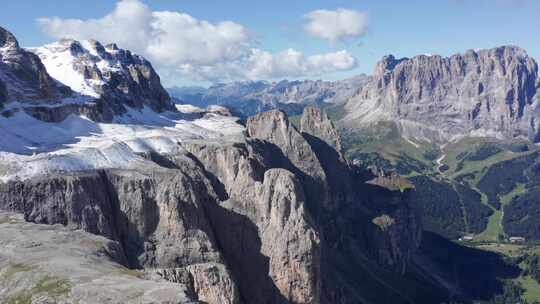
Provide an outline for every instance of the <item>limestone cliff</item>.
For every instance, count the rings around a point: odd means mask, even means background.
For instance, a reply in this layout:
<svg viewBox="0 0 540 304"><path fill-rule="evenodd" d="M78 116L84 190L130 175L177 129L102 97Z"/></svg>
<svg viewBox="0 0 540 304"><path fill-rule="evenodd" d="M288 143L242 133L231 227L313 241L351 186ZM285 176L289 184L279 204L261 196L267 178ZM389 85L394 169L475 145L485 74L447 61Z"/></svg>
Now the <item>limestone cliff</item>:
<svg viewBox="0 0 540 304"><path fill-rule="evenodd" d="M398 122L406 136L445 142L457 136L473 135L509 138L520 136L537 141L539 132L538 107L540 103L538 71L538 64L522 48L511 46L504 46L496 48L476 51L471 50L448 57L422 55L411 58L397 59L393 56L386 56L377 64L372 78L345 106L347 114L343 121L351 128L383 120Z"/></svg>

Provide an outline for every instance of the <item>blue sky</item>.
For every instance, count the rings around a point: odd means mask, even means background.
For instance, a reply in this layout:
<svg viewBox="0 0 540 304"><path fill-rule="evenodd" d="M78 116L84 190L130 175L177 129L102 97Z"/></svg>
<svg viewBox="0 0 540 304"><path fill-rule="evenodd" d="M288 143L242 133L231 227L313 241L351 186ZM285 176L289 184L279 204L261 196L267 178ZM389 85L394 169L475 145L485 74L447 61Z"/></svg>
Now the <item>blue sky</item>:
<svg viewBox="0 0 540 304"><path fill-rule="evenodd" d="M196 45L214 44L226 49L230 54L206 60L184 54L173 58L165 52L178 53L187 52L200 53L203 58L208 51L209 58L222 49L183 49L181 45L172 42L151 48L140 47L141 41L125 40L131 35L130 26L123 32L115 35L97 31L85 24L90 19L101 19L115 10L117 1L41 1L19 0L2 3L0 14L1 25L14 32L23 46L35 46L47 43L67 35L73 35L76 39L95 38L102 40L120 40L121 47L132 48L152 60L167 85L206 84L213 81L264 78L311 78L338 79L361 73L371 73L375 64L383 55L392 54L401 57L425 53L447 55L473 48L488 48L505 44L522 46L534 58L540 59L540 40L539 29L540 0L424 0L392 1L355 0L331 1L314 0L306 1L281 0L265 1L205 1L146 1L128 0L143 6L149 12L171 11L188 15L198 22L206 22L216 26L224 21L232 21L241 31L249 33L249 39L242 36L229 41L210 30L208 39L203 37L208 31L195 31L205 43ZM346 42L328 40L306 32L305 25L308 21L305 15L317 10L333 11L339 8L367 15L367 24L361 33L348 38ZM177 35L184 44L192 44L197 37L184 37L183 29L173 24L167 27L170 35L158 39L175 40ZM265 57L273 68L267 70L250 62ZM37 23L37 18L60 17L56 27L48 23ZM290 59L299 60L298 67L290 69L279 62ZM75 18L84 24L74 29L66 20ZM341 56L308 58L323 54L336 54L341 51ZM247 44L231 51L227 45L243 44ZM248 73L238 69L243 66L253 70ZM257 49L259 55L255 56L248 49ZM295 49L293 53L283 54L287 49ZM91 37L95 31L98 37ZM220 39L215 44L212 39Z"/></svg>

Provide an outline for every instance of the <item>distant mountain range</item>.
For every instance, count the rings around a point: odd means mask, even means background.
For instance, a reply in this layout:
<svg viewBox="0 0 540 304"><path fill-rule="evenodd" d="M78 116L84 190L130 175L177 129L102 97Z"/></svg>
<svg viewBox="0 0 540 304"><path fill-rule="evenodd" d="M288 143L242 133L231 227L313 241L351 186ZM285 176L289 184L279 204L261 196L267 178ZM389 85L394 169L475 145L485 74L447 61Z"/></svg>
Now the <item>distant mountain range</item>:
<svg viewBox="0 0 540 304"><path fill-rule="evenodd" d="M170 94L182 102L204 107L215 104L229 107L233 111L245 117L260 112L272 109L281 109L289 114L296 115L301 113L303 108L308 105L319 106L342 102L353 96L357 91L370 78L364 74L341 81L315 81L311 80L295 81L282 80L278 82L256 81L246 81L215 85L208 88L194 87L177 87L167 89Z"/></svg>

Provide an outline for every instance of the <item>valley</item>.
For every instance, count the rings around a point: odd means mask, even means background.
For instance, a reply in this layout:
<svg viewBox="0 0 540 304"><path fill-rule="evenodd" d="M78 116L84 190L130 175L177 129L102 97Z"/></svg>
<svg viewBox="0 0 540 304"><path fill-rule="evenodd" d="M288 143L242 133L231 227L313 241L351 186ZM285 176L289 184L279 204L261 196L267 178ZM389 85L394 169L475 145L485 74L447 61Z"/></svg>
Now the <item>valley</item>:
<svg viewBox="0 0 540 304"><path fill-rule="evenodd" d="M360 134L345 136L344 147L346 154L352 161L363 165L380 167L389 170L395 170L415 184L416 189L429 188L436 189L431 192L421 191L414 204L420 203L425 196L428 204L419 206L424 216L424 225L428 230L444 235L465 246L496 253L509 258L517 258L540 253L540 239L532 233L527 233L532 225L539 228L539 223L530 224L539 215L532 209L522 210L521 202L529 196L528 207L539 204L534 172L539 164L540 147L522 140L501 140L493 138L465 138L438 147L426 141L413 141L400 136L396 128L383 123L372 130L364 131ZM520 275L511 280L521 285L524 289L523 298L530 302L540 301L540 284L528 275ZM514 244L513 238L524 238ZM525 270L523 263L518 263L519 268ZM383 132L380 128L385 128L388 132ZM522 217L515 217L516 212Z"/></svg>

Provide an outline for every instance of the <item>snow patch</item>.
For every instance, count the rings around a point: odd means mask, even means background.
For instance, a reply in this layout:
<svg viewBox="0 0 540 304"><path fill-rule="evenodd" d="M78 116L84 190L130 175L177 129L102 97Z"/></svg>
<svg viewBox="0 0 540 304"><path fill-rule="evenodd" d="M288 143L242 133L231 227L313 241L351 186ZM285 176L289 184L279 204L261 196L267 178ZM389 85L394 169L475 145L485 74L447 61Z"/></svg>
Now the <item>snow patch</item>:
<svg viewBox="0 0 540 304"><path fill-rule="evenodd" d="M175 104L176 109L180 111L180 112L189 113L199 113L204 111L204 110L200 108L190 104Z"/></svg>
<svg viewBox="0 0 540 304"><path fill-rule="evenodd" d="M420 148L419 144L416 143L407 137L406 136L402 136L404 140L411 144L412 145L417 148Z"/></svg>
<svg viewBox="0 0 540 304"><path fill-rule="evenodd" d="M0 115L0 180L4 182L13 179L25 179L36 175L54 172L112 168L132 168L139 167L146 162L139 154L144 152L173 153L181 149L179 143L192 140L234 141L243 139L244 127L236 122L237 118L210 113L198 119L188 120L184 119L186 113L156 113L147 107L141 110L131 109L124 115L116 117L113 123L97 123L83 116L70 115L64 121L57 123L49 123L38 120L22 111L18 111L8 118Z"/></svg>
<svg viewBox="0 0 540 304"><path fill-rule="evenodd" d="M104 83L94 80L90 80L85 78L84 74L76 70L75 66L79 64L78 60L71 52L70 44L61 41L45 45L45 46L29 50L39 56L47 71L50 76L67 86L68 86L74 91L83 95L91 96L96 98L101 95L95 89L95 85L101 85Z"/></svg>

